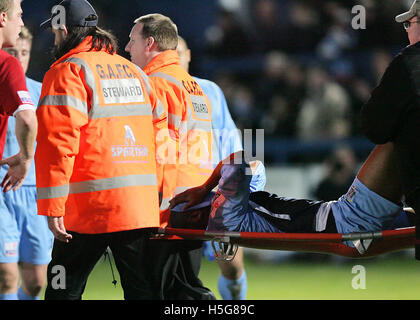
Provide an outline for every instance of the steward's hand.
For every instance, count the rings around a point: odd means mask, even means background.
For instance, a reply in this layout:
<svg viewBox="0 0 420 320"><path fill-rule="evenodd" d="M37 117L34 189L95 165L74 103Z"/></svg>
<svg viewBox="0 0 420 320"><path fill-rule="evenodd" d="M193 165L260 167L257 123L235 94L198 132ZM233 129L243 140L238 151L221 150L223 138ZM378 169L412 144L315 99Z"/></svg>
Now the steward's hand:
<svg viewBox="0 0 420 320"><path fill-rule="evenodd" d="M6 159L0 161L0 165L8 165L9 167L8 171L1 183L1 187L5 193L12 189L15 191L22 185L31 165L32 159L28 159L23 156L21 152L15 155Z"/></svg>
<svg viewBox="0 0 420 320"><path fill-rule="evenodd" d="M64 217L56 217L48 216L47 218L48 224L48 226L51 231L56 239L60 241L68 243L72 238L72 235L67 233L64 225L63 218Z"/></svg>
<svg viewBox="0 0 420 320"><path fill-rule="evenodd" d="M170 205L169 209L171 209L180 203L186 202L186 204L183 208L183 210L185 210L189 208L202 202L207 194L208 193L207 189L201 186L197 187L195 187L187 190L177 195L172 199L169 201Z"/></svg>

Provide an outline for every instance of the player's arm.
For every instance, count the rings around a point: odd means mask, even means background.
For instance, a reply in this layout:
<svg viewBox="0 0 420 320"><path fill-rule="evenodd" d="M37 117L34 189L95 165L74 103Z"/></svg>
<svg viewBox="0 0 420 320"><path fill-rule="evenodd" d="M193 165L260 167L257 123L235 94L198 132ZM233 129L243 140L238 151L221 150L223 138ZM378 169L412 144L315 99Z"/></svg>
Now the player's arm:
<svg viewBox="0 0 420 320"><path fill-rule="evenodd" d="M7 90L10 94L6 97L5 112L10 115L14 115L16 119L15 133L20 149L19 153L7 159L1 160L0 165L8 164L9 168L1 184L4 193L12 189L16 190L22 185L27 174L34 156L34 149L37 131L37 120L35 114L35 107L26 86L25 76L22 67L17 59L10 57L7 62L7 68L4 82L7 87Z"/></svg>
<svg viewBox="0 0 420 320"><path fill-rule="evenodd" d="M17 154L9 158L2 161L2 164L8 164L9 169L1 185L5 193L6 192L13 188L15 190L22 185L31 165L34 155L34 149L37 130L37 121L35 113L33 110L24 110L17 113L16 118L15 134L21 151Z"/></svg>
<svg viewBox="0 0 420 320"><path fill-rule="evenodd" d="M18 140L20 148L20 152L24 160L32 160L34 156L34 152L35 144L37 129L38 125L36 115L34 110L24 110L17 113L15 117L16 119L16 136Z"/></svg>

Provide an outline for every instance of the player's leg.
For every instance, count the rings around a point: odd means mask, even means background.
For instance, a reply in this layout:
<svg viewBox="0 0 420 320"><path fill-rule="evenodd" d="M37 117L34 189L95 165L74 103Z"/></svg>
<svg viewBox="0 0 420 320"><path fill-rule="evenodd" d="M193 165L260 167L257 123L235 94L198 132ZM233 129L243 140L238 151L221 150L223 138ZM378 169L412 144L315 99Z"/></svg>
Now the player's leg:
<svg viewBox="0 0 420 320"><path fill-rule="evenodd" d="M309 232L322 231L325 229L314 228L314 222L322 202L302 199L290 199L277 196L277 195L262 191L250 193L250 183L252 175L247 174L249 167L246 163L241 164L224 164L221 170L221 178L219 182L219 190L213 198L207 231L220 231L225 230L229 231L252 232Z"/></svg>
<svg viewBox="0 0 420 320"><path fill-rule="evenodd" d="M4 299L11 300L17 300L18 283L19 275L18 267L17 263L19 258L19 243L20 235L15 215L8 208L5 202L4 193L0 191L0 268L0 300Z"/></svg>
<svg viewBox="0 0 420 320"><path fill-rule="evenodd" d="M19 268L21 279L21 285L18 291L18 296L19 300L35 300L39 299L39 295L46 282L47 267L49 264L37 265L23 262L19 263Z"/></svg>
<svg viewBox="0 0 420 320"><path fill-rule="evenodd" d="M247 279L246 272L244 268L243 255L243 249L239 247L235 257L232 261L217 261L219 267L221 272L218 282L218 288L219 292L224 300L246 300L247 284Z"/></svg>
<svg viewBox="0 0 420 320"><path fill-rule="evenodd" d="M396 166L394 147L392 143L376 146L364 163L347 193L331 204L332 209L338 232L343 233L374 231L379 231L395 227L395 222L398 216L405 214L402 207L402 191L399 172Z"/></svg>
<svg viewBox="0 0 420 320"><path fill-rule="evenodd" d="M18 284L19 274L18 267L17 263L0 263L0 300L17 300L18 298L17 294L18 288Z"/></svg>
<svg viewBox="0 0 420 320"><path fill-rule="evenodd" d="M357 174L357 178L368 188L379 195L397 204L399 204L402 200L403 192L400 173L397 165L397 161L394 144L392 143L388 143L383 145L377 145L368 157Z"/></svg>
<svg viewBox="0 0 420 320"><path fill-rule="evenodd" d="M46 282L46 276L47 266L51 259L51 254L53 242L53 235L49 229L46 217L37 214L36 197L36 188L33 186L23 186L12 193L6 195L8 204L13 210L18 218L21 232L21 236L19 250L19 266L21 278L21 286L18 291L19 300L33 300L38 299L38 296Z"/></svg>
<svg viewBox="0 0 420 320"><path fill-rule="evenodd" d="M244 267L243 254L243 248L239 247L234 259L230 261L218 260L217 263L220 269L221 273L218 280L218 289L220 294L224 300L245 300L247 291L247 275ZM261 161L253 161L249 164L252 171L252 177L250 183L250 192L263 191L266 183L265 167Z"/></svg>

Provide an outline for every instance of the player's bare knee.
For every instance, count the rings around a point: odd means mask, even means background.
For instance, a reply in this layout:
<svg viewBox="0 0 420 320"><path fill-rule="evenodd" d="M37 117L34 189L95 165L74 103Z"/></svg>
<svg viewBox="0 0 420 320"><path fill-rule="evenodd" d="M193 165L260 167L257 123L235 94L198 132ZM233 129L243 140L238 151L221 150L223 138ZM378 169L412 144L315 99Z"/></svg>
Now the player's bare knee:
<svg viewBox="0 0 420 320"><path fill-rule="evenodd" d="M26 287L26 293L30 296L34 297L39 295L43 287L43 284L38 283L34 283Z"/></svg>
<svg viewBox="0 0 420 320"><path fill-rule="evenodd" d="M18 274L12 271L3 269L0 268L0 292L6 292L11 289L17 286L18 280Z"/></svg>
<svg viewBox="0 0 420 320"><path fill-rule="evenodd" d="M234 263L234 261L229 261L231 262L225 261L221 261L220 260L219 265L222 275L226 278L231 280L235 280L239 279L242 275L243 270L243 266L240 264Z"/></svg>
<svg viewBox="0 0 420 320"><path fill-rule="evenodd" d="M26 273L25 277L22 277L22 285L30 296L37 296L40 292L43 287L46 283L46 276L43 274L35 273L28 276Z"/></svg>

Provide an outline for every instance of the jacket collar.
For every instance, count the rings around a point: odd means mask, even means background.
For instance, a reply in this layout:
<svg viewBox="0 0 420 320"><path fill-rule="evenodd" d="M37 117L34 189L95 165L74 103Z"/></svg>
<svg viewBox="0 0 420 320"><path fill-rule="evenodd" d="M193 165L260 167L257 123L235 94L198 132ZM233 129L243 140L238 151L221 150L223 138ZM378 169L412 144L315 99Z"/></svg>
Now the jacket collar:
<svg viewBox="0 0 420 320"><path fill-rule="evenodd" d="M53 67L69 58L71 56L82 52L95 51L99 51L97 50L91 50L92 44L92 37L88 36L76 47L71 50L65 54L63 56L53 63L51 67ZM101 51L107 51L104 47Z"/></svg>
<svg viewBox="0 0 420 320"><path fill-rule="evenodd" d="M161 68L170 65L175 65L175 64L179 65L180 62L178 54L176 50L167 50L160 53L156 56L144 67L143 71L148 75L149 75Z"/></svg>

